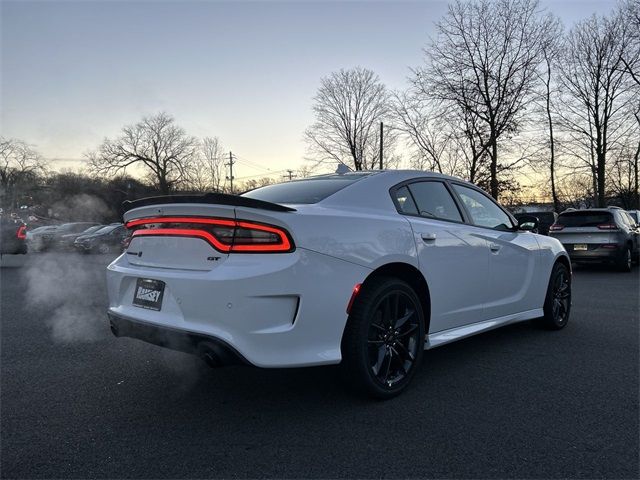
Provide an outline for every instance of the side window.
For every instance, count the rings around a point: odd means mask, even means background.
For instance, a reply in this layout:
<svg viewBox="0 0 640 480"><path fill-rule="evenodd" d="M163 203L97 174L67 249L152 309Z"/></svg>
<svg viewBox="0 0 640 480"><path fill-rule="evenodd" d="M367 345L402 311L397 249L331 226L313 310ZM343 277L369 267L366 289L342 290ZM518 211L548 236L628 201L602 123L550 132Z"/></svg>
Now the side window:
<svg viewBox="0 0 640 480"><path fill-rule="evenodd" d="M394 197L395 195L395 201L400 210L401 213L406 214L414 215L418 215L418 210L413 199L410 194L406 185L395 190Z"/></svg>
<svg viewBox="0 0 640 480"><path fill-rule="evenodd" d="M424 181L410 184L409 188L415 200L420 215L425 217L462 222L462 217L450 193L442 182L434 181Z"/></svg>
<svg viewBox="0 0 640 480"><path fill-rule="evenodd" d="M454 184L454 188L460 197L471 217L474 224L479 226L503 230L511 229L513 226L511 219L492 199L477 190L460 185Z"/></svg>
<svg viewBox="0 0 640 480"><path fill-rule="evenodd" d="M627 226L632 227L636 224L628 213L623 211L624 212L620 212L620 216L622 217L622 220Z"/></svg>

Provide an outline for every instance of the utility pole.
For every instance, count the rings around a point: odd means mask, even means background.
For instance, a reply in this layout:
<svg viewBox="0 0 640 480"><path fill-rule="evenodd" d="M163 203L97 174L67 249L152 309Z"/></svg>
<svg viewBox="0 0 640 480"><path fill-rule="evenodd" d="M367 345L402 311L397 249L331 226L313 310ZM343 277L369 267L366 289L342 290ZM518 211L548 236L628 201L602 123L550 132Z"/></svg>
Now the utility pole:
<svg viewBox="0 0 640 480"><path fill-rule="evenodd" d="M379 155L379 167L381 171L383 168L383 139L384 131L383 122L380 122L380 134Z"/></svg>
<svg viewBox="0 0 640 480"><path fill-rule="evenodd" d="M294 170L288 169L285 171L288 173L282 176L284 178L288 178L289 181L293 180L291 179L298 177L295 175L293 175Z"/></svg>
<svg viewBox="0 0 640 480"><path fill-rule="evenodd" d="M225 178L230 181L230 191L232 195L233 193L233 182L234 178L233 173L233 166L234 164L233 155L231 151L229 153L229 162L224 165L229 166L229 174L230 175Z"/></svg>

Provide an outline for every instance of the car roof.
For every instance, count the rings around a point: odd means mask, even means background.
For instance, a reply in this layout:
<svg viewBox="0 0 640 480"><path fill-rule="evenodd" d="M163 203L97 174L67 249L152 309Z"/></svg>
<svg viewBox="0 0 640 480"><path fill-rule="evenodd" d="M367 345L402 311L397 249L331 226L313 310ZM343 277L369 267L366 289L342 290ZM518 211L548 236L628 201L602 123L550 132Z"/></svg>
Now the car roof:
<svg viewBox="0 0 640 480"><path fill-rule="evenodd" d="M374 170L361 172L363 178L338 191L314 205L326 207L372 210L397 211L390 195L379 195L378 192L387 191L398 184L415 179L429 179L448 180L458 182L473 188L479 188L474 185L459 178L435 172L418 170ZM343 175L350 175L354 173L347 173Z"/></svg>

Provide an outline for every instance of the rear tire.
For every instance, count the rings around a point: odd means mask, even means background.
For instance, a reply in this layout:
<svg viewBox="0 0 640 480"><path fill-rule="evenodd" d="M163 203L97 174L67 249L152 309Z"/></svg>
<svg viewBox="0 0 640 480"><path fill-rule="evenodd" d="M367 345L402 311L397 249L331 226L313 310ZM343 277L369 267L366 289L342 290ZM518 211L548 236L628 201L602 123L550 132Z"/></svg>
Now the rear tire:
<svg viewBox="0 0 640 480"><path fill-rule="evenodd" d="M423 354L425 334L424 329L424 314L420 300L411 286L399 279L387 277L379 277L369 281L358 296L351 310L343 336L342 347L342 371L346 383L360 392L379 399L386 399L394 397L403 391L414 376Z"/></svg>
<svg viewBox="0 0 640 480"><path fill-rule="evenodd" d="M629 246L625 246L625 248L617 264L618 269L622 272L630 272L632 269L632 257L631 250Z"/></svg>
<svg viewBox="0 0 640 480"><path fill-rule="evenodd" d="M571 275L568 268L562 263L558 262L554 266L551 273L544 305L544 316L538 319L538 323L545 328L553 330L558 330L564 328L568 322L571 308Z"/></svg>

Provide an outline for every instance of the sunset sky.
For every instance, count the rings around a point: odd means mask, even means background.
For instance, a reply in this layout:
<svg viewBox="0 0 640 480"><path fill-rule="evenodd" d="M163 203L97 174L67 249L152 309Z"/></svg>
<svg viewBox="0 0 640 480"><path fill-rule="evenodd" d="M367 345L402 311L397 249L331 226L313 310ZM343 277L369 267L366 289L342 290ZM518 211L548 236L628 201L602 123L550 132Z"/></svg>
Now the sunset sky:
<svg viewBox="0 0 640 480"><path fill-rule="evenodd" d="M382 2L133 2L123 1L102 2L86 1L2 1L1 117L0 134L20 138L36 146L57 167L80 167L84 152L96 147L104 137L116 136L123 125L136 122L144 115L166 110L191 134L197 136L218 136L226 148L240 156L235 177L253 176L301 166L306 151L302 132L312 121L312 99L321 77L333 71L358 65L375 70L390 89L404 89L410 66L420 65L423 47L434 30L433 25L446 11L446 1ZM569 26L592 13L608 13L616 2L565 0L542 2Z"/></svg>

